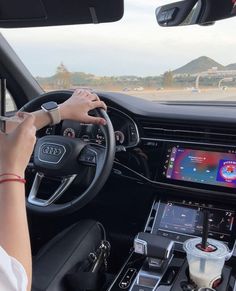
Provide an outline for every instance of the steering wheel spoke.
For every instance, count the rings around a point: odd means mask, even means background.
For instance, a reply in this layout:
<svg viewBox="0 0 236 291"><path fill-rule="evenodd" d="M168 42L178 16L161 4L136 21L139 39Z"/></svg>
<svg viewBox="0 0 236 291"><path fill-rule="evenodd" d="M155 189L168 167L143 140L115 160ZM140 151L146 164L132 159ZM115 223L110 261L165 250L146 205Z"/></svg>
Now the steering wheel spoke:
<svg viewBox="0 0 236 291"><path fill-rule="evenodd" d="M77 176L76 174L67 177L63 177L59 186L52 194L49 199L44 199L36 197L39 195L39 188L45 175L43 173L37 172L34 179L33 184L28 197L28 202L33 205L38 206L45 207L50 205L60 198L64 192L68 189Z"/></svg>

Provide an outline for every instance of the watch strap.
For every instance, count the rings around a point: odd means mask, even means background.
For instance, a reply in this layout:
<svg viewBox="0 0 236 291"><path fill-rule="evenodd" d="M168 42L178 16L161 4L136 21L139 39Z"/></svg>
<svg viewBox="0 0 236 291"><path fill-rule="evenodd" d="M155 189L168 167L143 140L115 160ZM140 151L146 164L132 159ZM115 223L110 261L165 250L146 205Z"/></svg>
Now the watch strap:
<svg viewBox="0 0 236 291"><path fill-rule="evenodd" d="M60 113L59 106L55 109L49 110L48 112L50 116L52 121L51 124L52 125L59 124L61 121L61 117Z"/></svg>

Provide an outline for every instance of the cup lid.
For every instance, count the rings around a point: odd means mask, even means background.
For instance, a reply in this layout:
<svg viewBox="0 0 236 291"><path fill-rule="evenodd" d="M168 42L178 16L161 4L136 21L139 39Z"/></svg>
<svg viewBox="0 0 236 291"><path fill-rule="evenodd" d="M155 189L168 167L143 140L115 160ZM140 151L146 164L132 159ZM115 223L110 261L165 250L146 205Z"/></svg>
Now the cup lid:
<svg viewBox="0 0 236 291"><path fill-rule="evenodd" d="M202 258L215 259L219 259L226 258L229 253L229 248L223 243L219 241L212 239L208 239L207 241L210 246L212 250L213 251L205 251L198 247L202 240L201 238L193 238L195 239L190 239L184 242L183 248L187 254Z"/></svg>

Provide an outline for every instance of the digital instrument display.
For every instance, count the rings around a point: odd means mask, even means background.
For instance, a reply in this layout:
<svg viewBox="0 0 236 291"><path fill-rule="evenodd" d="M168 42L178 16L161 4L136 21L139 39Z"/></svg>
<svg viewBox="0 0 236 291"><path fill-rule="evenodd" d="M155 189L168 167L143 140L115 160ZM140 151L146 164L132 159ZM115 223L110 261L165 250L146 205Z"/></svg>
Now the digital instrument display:
<svg viewBox="0 0 236 291"><path fill-rule="evenodd" d="M236 153L228 152L220 152L203 150L187 148L175 146L169 150L167 157L166 165L167 169L165 173L166 178L168 179L191 182L207 184L232 188L236 188Z"/></svg>
<svg viewBox="0 0 236 291"><path fill-rule="evenodd" d="M159 229L167 231L198 236L201 236L203 227L203 209L207 209L209 212L209 232L210 236L218 239L225 240L229 240L233 230L234 221L235 217L235 212L231 210L222 209L214 207L208 208L203 208L199 206L192 206L177 202L168 201L164 206L161 219L160 218Z"/></svg>

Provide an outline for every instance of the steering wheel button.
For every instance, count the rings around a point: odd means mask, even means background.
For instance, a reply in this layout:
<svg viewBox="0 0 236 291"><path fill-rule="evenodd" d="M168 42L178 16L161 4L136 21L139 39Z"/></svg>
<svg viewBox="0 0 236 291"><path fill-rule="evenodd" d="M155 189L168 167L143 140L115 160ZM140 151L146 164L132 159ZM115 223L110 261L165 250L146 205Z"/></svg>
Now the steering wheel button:
<svg viewBox="0 0 236 291"><path fill-rule="evenodd" d="M90 154L86 156L86 161L95 163L95 156Z"/></svg>

